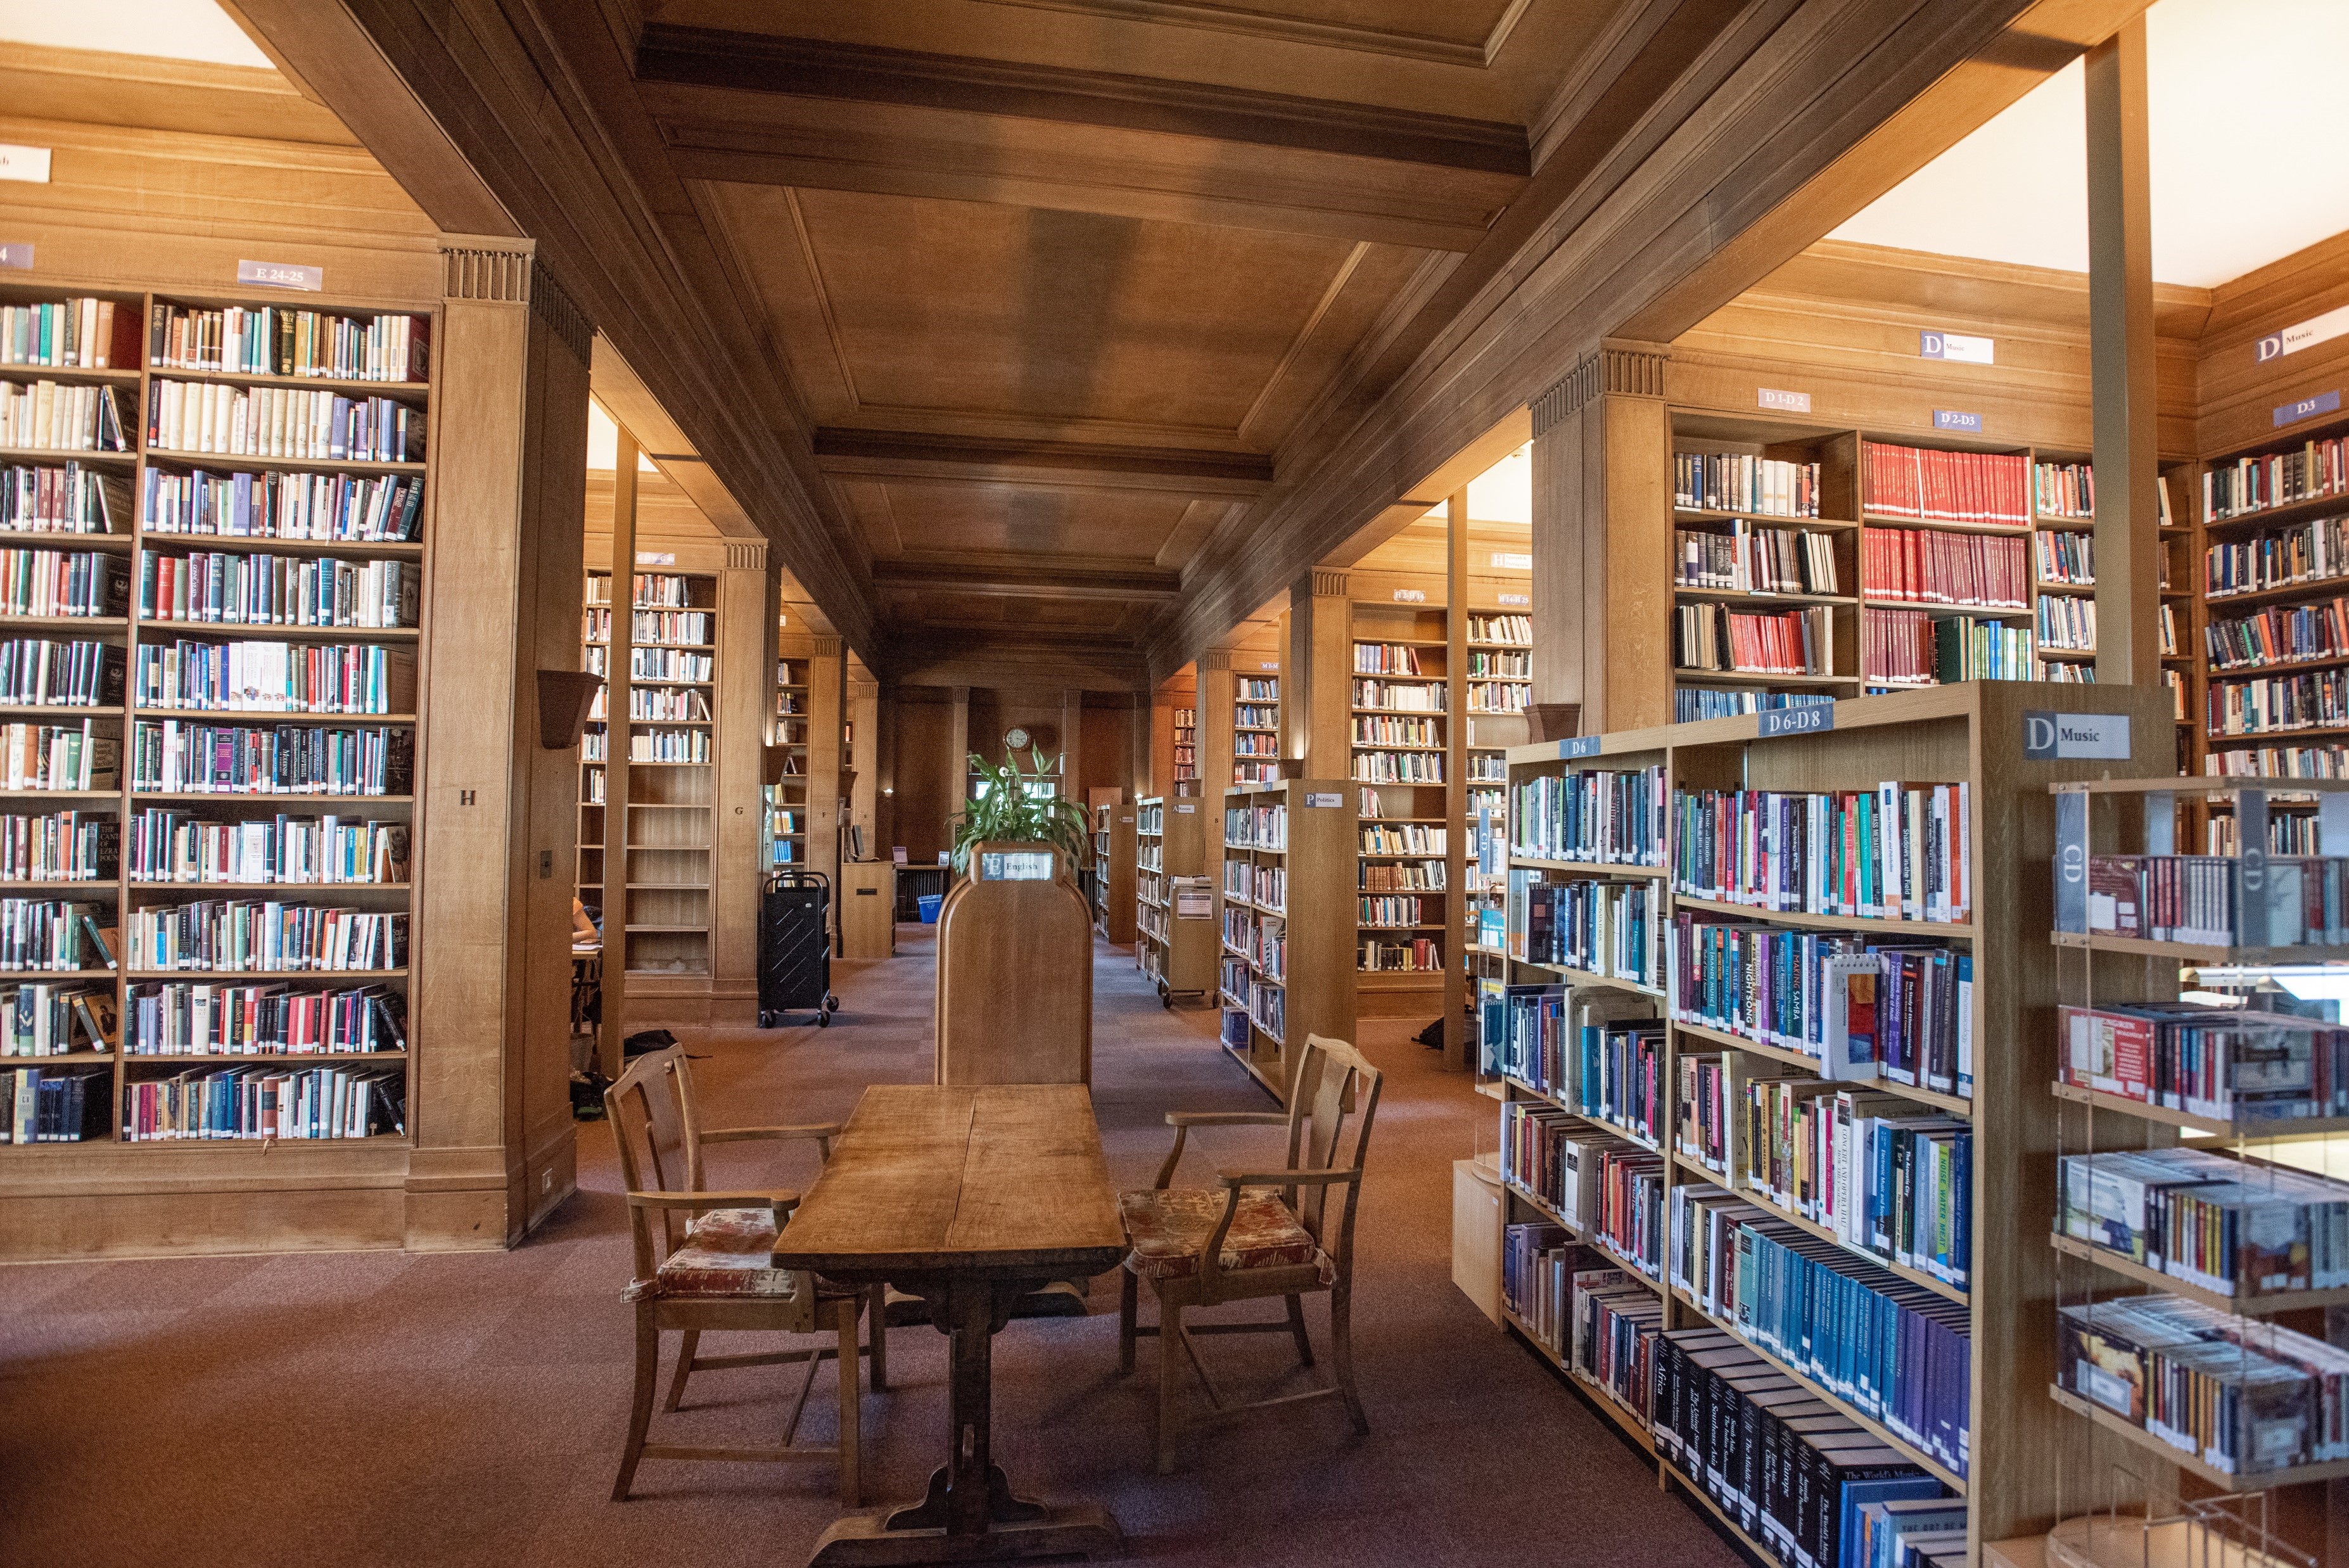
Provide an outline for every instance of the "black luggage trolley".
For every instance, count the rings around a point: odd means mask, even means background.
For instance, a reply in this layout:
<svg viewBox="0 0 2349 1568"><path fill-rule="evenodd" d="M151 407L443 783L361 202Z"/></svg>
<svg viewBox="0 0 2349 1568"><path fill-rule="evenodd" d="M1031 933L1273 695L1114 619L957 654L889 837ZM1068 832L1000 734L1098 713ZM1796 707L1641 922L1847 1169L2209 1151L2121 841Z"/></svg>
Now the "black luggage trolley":
<svg viewBox="0 0 2349 1568"><path fill-rule="evenodd" d="M823 873L793 869L775 873L767 880L761 898L758 961L758 1023L761 1028L778 1027L784 1012L813 1011L817 1025L826 1027L840 1003L830 989L831 942L829 930L830 881Z"/></svg>

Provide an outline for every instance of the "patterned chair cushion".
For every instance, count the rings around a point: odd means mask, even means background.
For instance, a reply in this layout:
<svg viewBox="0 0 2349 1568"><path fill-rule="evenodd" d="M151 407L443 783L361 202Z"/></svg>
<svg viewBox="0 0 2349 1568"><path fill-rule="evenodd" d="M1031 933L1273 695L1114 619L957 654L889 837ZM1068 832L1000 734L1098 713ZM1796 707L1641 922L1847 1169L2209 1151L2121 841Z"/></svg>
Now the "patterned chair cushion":
<svg viewBox="0 0 2349 1568"><path fill-rule="evenodd" d="M1228 1202L1223 1190L1172 1189L1122 1192L1118 1202L1133 1248L1126 1265L1138 1274L1158 1281L1195 1276L1206 1246ZM1219 1254L1217 1266L1227 1272L1316 1264L1323 1285L1335 1282L1335 1266L1271 1188L1245 1188Z"/></svg>
<svg viewBox="0 0 2349 1568"><path fill-rule="evenodd" d="M771 1256L778 1236L772 1210L757 1208L709 1210L693 1219L684 1240L663 1262L654 1282L634 1281L624 1293L625 1300L635 1301L650 1297L790 1298L794 1293L795 1271L774 1268ZM863 1287L838 1284L818 1277L820 1299L856 1295Z"/></svg>

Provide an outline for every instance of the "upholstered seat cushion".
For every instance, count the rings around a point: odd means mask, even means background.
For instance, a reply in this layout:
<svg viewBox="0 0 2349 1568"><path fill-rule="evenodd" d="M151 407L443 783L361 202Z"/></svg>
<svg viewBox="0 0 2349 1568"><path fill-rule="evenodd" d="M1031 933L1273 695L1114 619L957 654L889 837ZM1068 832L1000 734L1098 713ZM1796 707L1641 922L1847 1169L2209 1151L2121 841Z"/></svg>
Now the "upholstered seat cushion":
<svg viewBox="0 0 2349 1568"><path fill-rule="evenodd" d="M761 1208L708 1210L693 1220L683 1241L661 1265L656 1281L632 1282L623 1295L632 1301L649 1297L787 1298L793 1293L796 1272L773 1267L771 1256L778 1236L772 1210ZM819 1277L816 1289L819 1298L854 1296L862 1287L841 1285Z"/></svg>
<svg viewBox="0 0 2349 1568"><path fill-rule="evenodd" d="M1136 1273L1157 1281L1193 1277L1228 1202L1224 1190L1173 1189L1122 1192L1118 1201L1133 1250L1126 1265ZM1218 1255L1218 1268L1229 1272L1315 1264L1325 1285L1335 1282L1335 1266L1271 1188L1245 1188Z"/></svg>

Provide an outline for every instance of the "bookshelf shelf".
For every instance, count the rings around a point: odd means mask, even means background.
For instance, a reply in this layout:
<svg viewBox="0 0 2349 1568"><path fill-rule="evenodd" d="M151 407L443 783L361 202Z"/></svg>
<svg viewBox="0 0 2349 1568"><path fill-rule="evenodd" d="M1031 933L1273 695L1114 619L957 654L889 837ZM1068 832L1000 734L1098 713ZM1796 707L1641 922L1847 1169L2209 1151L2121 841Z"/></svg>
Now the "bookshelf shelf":
<svg viewBox="0 0 2349 1568"><path fill-rule="evenodd" d="M2093 1264L2118 1277L2224 1312L2250 1318L2307 1309L2321 1309L2349 1304L2349 1287L2247 1295L2227 1295L2137 1262L2110 1251L2060 1232L2050 1234L2049 1241L2055 1251Z"/></svg>
<svg viewBox="0 0 2349 1568"><path fill-rule="evenodd" d="M274 457L154 448L145 455L151 462L161 464L282 472L325 472L375 475L425 475L429 466L426 462L367 461L318 457Z"/></svg>
<svg viewBox="0 0 2349 1568"><path fill-rule="evenodd" d="M2230 1493L2253 1488L2263 1489L2349 1478L2349 1460L2273 1470L2237 1473L2223 1470L2162 1440L2156 1435L2129 1423L2053 1384L2047 1390L2055 1405L2090 1420L2095 1427L2189 1472L2206 1483Z"/></svg>
<svg viewBox="0 0 2349 1568"><path fill-rule="evenodd" d="M1972 924L1837 916L1771 909L1744 903L1711 900L1675 893L1673 905L1679 909L1737 919L1748 919L1812 929L1847 931L1883 936L1907 935L1953 940L1971 940L1976 929Z"/></svg>
<svg viewBox="0 0 2349 1568"><path fill-rule="evenodd" d="M2281 1119L2233 1122L2194 1115L2057 1081L2050 1084L2051 1094L2061 1099L2168 1126L2198 1131L2211 1137L2243 1142L2285 1141L2349 1131L2349 1117Z"/></svg>
<svg viewBox="0 0 2349 1568"><path fill-rule="evenodd" d="M2053 947L2106 953L2174 960L2182 963L2222 963L2248 965L2313 961L2320 957L2349 958L2349 949L2297 946L2252 948L2216 944L2186 943L2094 933L2051 931L2048 938Z"/></svg>

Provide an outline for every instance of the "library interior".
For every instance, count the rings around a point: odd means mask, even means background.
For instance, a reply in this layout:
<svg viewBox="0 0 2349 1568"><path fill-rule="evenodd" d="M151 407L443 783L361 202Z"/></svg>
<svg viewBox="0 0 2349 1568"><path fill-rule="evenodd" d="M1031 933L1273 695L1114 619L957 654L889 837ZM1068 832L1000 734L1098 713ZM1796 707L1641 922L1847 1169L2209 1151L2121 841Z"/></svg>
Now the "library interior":
<svg viewBox="0 0 2349 1568"><path fill-rule="evenodd" d="M502 1568L1147 1559L1176 1568L2349 1568L2349 165L2338 147L2343 0L0 0L0 1563L55 1568Z"/></svg>

